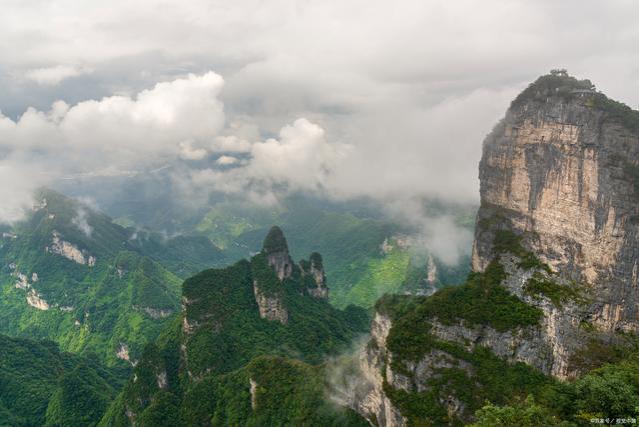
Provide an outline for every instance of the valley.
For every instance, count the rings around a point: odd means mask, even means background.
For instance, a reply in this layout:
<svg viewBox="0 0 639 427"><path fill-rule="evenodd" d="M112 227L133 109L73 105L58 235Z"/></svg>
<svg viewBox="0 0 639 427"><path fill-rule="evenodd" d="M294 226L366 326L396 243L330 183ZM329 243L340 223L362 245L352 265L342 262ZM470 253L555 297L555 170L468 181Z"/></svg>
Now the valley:
<svg viewBox="0 0 639 427"><path fill-rule="evenodd" d="M479 170L481 206L422 200L426 222L446 218L462 233L474 233L474 239L452 262L432 245L419 227L389 218L373 200L337 201L296 194L269 208L217 193L196 209L180 210L162 197L141 197L134 203L117 205L118 194L98 198L104 212L86 199L88 191L109 180L77 186L73 199L53 189L39 189L25 219L3 227L0 248L0 425L95 426L230 425L387 426L456 425L485 426L588 426L592 419L628 419L639 416L639 330L637 282L637 165L639 161L639 113L597 91L591 83L556 70L539 78L513 100L504 117L484 140ZM152 188L157 177L135 177L130 182Z"/></svg>

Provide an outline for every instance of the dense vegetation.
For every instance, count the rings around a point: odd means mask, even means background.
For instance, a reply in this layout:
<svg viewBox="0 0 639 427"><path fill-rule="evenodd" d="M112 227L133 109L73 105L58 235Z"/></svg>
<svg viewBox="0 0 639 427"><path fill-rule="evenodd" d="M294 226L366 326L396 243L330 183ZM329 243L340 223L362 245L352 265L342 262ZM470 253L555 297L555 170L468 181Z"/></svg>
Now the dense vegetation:
<svg viewBox="0 0 639 427"><path fill-rule="evenodd" d="M436 425L450 423L458 424L462 421L451 417L444 403L446 396L454 396L461 401L465 412L471 414L482 406L486 400L496 403L507 403L509 398L535 393L553 381L523 363L510 364L494 355L488 348L476 347L471 351L457 344L440 340L431 333L432 324L435 320L449 326L461 322L466 326L487 325L501 332L538 325L543 315L541 310L527 304L506 290L500 283L507 277L499 260L494 260L483 273L471 273L463 285L441 289L430 297L388 295L379 300L376 307L379 312L389 315L394 321L386 342L387 348L393 355L391 366L394 372L411 376L406 364L417 362L430 352L443 352L458 362L437 369L428 377L425 391L407 391L385 384L385 392L411 424L420 425L428 420ZM517 241L501 235L496 242L505 252L506 246L518 248Z"/></svg>
<svg viewBox="0 0 639 427"><path fill-rule="evenodd" d="M393 324L386 341L387 348L393 356L390 362L394 373L409 377L409 391L384 383L385 393L412 425L461 425L474 419L475 426L567 426L590 425L593 419L635 419L639 413L639 341L632 335L624 335L602 342L593 335L590 344L572 357L571 363L586 374L572 382L561 382L523 363L509 363L498 357L485 347L441 340L431 332L434 323L490 326L498 331L522 330L539 325L543 314L541 310L524 302L506 290L501 283L507 276L501 264L504 254L516 255L519 269L534 270L522 290L534 299L545 298L558 308L569 302L580 304L586 301L585 289L573 284L559 284L550 269L521 245L523 237L504 229L493 231L494 239L493 246L496 256L483 273L471 273L464 285L443 289L429 297L388 295L379 300L376 307L378 311L391 317ZM414 379L413 367L429 353L436 362L427 378ZM461 410L459 418L450 414L450 404ZM593 327L584 323L583 328L589 330Z"/></svg>
<svg viewBox="0 0 639 427"><path fill-rule="evenodd" d="M484 324L501 331L534 325L541 315L540 311L521 302L511 295L509 299L491 302L494 282L486 288L488 282L499 279L501 274L494 261L484 274L471 274L467 283L457 288L445 289L428 298L408 296L386 296L378 302L377 309L393 318L393 326L387 339L387 348L393 354L392 365L394 372L411 377L412 373L406 368L407 363L420 361L428 352L440 351L458 361L434 370L426 381L427 388L421 392L400 390L385 384L385 392L413 426L425 423L462 425L462 419L451 418L444 404L447 396L454 396L461 401L468 418L475 410L476 426L509 426L513 425L534 426L556 425L563 426L590 425L592 419L618 419L636 418L639 414L639 341L631 336L603 345L593 340L593 346L586 348L584 367L601 366L572 382L559 382L522 363L509 364L484 347L476 347L471 351L458 344L440 340L430 333L432 319L445 323L462 320L468 324ZM561 304L567 298L581 298L570 288L542 281L541 289L536 289L556 304ZM482 292L471 292L476 286L484 286ZM486 304L483 308L474 308L475 301L478 305Z"/></svg>
<svg viewBox="0 0 639 427"><path fill-rule="evenodd" d="M487 325L498 331L505 331L517 328L538 325L542 315L541 310L527 304L506 290L500 283L506 277L503 268L499 262L493 261L484 273L471 273L464 285L442 289L430 297L419 297L395 295L387 295L379 300L376 307L378 311L389 314L396 319L396 332L389 337L389 346L396 344L399 355L414 351L413 357L418 357L430 348L422 342L410 345L420 335L409 327L414 324L427 325L432 318L444 324L450 325L463 321L466 326ZM428 327L420 329L424 337L429 337Z"/></svg>
<svg viewBox="0 0 639 427"><path fill-rule="evenodd" d="M543 388L523 399L514 399L510 404L501 406L490 403L476 412L476 426L509 426L514 425L531 426L586 426L595 423L604 424L630 424L639 417L639 348L635 348L623 361L604 365L571 382L553 384Z"/></svg>
<svg viewBox="0 0 639 427"><path fill-rule="evenodd" d="M42 425L61 426L87 426L96 425L106 408L122 385L129 370L122 369L116 370L104 368L95 357L85 357L59 351L55 343L45 341L41 342L23 339L11 338L0 335L0 425L13 427Z"/></svg>
<svg viewBox="0 0 639 427"><path fill-rule="evenodd" d="M101 359L111 365L119 362L115 354L122 348L128 348L131 358L135 359L145 344L156 336L165 326L170 316L179 310L180 278L164 266L172 267L180 276L213 265L219 256L219 250L215 249L206 238L181 236L171 239L162 239L159 235L146 231L127 230L113 223L110 218L80 203L52 191L43 190L37 195L38 205L26 220L8 229L0 245L0 332L10 335L55 340L65 351L82 352L91 351L97 353ZM68 251L68 256L59 255L60 248L54 249L54 238L60 239L58 244ZM35 297L39 307L30 306L27 299Z"/></svg>
<svg viewBox="0 0 639 427"><path fill-rule="evenodd" d="M325 374L323 366L312 366L296 360L277 357L265 356L256 358L240 370L218 377L210 376L192 387L185 397L182 413L186 424L193 425L209 422L214 426L236 425L259 426L293 425L324 426L364 426L368 425L362 418L350 410L339 407L327 400L325 394ZM253 397L250 390L251 380L255 387Z"/></svg>
<svg viewBox="0 0 639 427"><path fill-rule="evenodd" d="M540 77L532 83L514 99L511 104L511 108L521 106L528 102L535 101L544 102L551 97L560 97L567 100L574 99L583 91L595 93L595 87L590 80L580 80L567 74L565 70L554 70L549 74Z"/></svg>
<svg viewBox="0 0 639 427"><path fill-rule="evenodd" d="M510 107L519 107L529 102L546 102L549 97L559 97L567 101L582 97L588 107L595 108L606 113L606 119L618 122L633 132L639 132L639 112L620 102L611 99L602 93L596 91L595 85L589 80L580 80L567 74L566 70L553 70L551 73L540 77L517 96Z"/></svg>
<svg viewBox="0 0 639 427"><path fill-rule="evenodd" d="M259 250L263 237L272 223L279 223L285 232L292 255L296 260L314 251L323 253L327 279L331 285L330 302L341 309L353 304L368 308L373 306L376 300L385 293L402 292L411 288L401 288L408 273L427 268L422 255L415 257L414 251L400 244L394 236L416 232L411 229L392 224L380 216L378 206L369 206L364 200L350 203L333 204L327 201L292 196L276 209L265 209L227 202L220 202L213 207L197 227L197 231L203 233L219 246L226 248L228 257L237 259ZM435 286L460 283L469 271L469 253L455 266L447 266L435 258L434 262L440 274ZM434 217L442 215L454 215L459 226L471 230L474 224L475 208L466 206L437 206L428 213ZM390 246L387 251L381 250L385 239Z"/></svg>
<svg viewBox="0 0 639 427"><path fill-rule="evenodd" d="M211 424L216 425L363 425L359 416L330 404L325 400L322 363L327 356L345 350L355 337L368 329L369 318L364 310L352 307L344 311L333 308L324 298L316 298L305 292L308 277L296 265L291 277L280 281L266 261L264 252L247 261L243 260L227 268L206 270L185 281L183 287L184 321L175 320L154 343L146 347L132 379L104 417L102 426L129 425L127 413L134 414L137 425ZM280 307L288 311L287 323L260 317L253 286L280 300ZM284 251L287 246L281 231L276 230L267 237L265 245L271 250ZM313 263L321 265L321 256L314 254ZM250 380L257 384L252 397ZM270 241L276 233L276 242Z"/></svg>

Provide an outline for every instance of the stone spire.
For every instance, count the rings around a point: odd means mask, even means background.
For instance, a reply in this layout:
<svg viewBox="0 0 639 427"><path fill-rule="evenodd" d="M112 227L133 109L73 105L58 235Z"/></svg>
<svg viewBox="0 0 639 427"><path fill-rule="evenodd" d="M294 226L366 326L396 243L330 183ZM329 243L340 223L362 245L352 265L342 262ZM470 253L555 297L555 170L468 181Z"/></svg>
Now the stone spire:
<svg viewBox="0 0 639 427"><path fill-rule="evenodd" d="M273 226L265 238L263 246L263 253L266 255L268 264L273 268L276 273L277 277L281 280L288 278L292 275L293 269L293 261L290 256L287 243L282 230L277 226Z"/></svg>
<svg viewBox="0 0 639 427"><path fill-rule="evenodd" d="M308 263L304 261L300 263L303 274L309 275L314 279L315 286L309 286L306 291L311 295L317 298L328 298L328 288L326 282L326 278L321 255L315 251L311 255Z"/></svg>

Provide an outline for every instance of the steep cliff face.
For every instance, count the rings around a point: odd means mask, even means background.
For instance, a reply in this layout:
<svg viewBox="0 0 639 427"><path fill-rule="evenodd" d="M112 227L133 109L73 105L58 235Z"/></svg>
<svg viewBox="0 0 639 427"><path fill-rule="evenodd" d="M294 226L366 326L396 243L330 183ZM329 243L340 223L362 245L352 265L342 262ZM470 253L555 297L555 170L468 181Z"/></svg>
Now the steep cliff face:
<svg viewBox="0 0 639 427"><path fill-rule="evenodd" d="M590 82L576 80L560 73L540 78L516 99L502 121L486 139L480 164L481 204L478 217L473 255L473 270L482 272L494 257L493 243L495 230L508 228L523 237L522 244L562 277L592 286L593 300L589 317L596 326L608 331L618 330L639 331L639 289L638 282L639 242L637 235L639 228L639 114L591 90Z"/></svg>
<svg viewBox="0 0 639 427"><path fill-rule="evenodd" d="M281 281L292 276L294 263L290 256L287 242L282 231L278 226L273 226L265 239L262 252L266 255L268 263L274 270L280 281Z"/></svg>
<svg viewBox="0 0 639 427"><path fill-rule="evenodd" d="M253 291L262 318L284 324L288 322L289 314L286 299L287 288L320 299L328 299L328 288L321 255L317 252L312 253L309 260L301 260L298 265L294 263L289 253L286 239L280 227L274 226L269 232L264 242L262 251L251 260L254 272Z"/></svg>
<svg viewBox="0 0 639 427"><path fill-rule="evenodd" d="M503 119L485 140L480 168L481 198L472 257L473 272L464 285L439 291L428 297L385 297L377 303L371 343L361 352L360 366L365 382L350 404L372 422L387 425L435 424L440 425L470 422L484 400L504 404L510 396L533 394L556 378L568 379L606 360L600 349L617 345L623 337L615 332L639 332L639 287L637 283L639 246L639 113L596 92L589 80L579 81L560 71L539 79L517 97Z"/></svg>
<svg viewBox="0 0 639 427"><path fill-rule="evenodd" d="M320 254L316 252L312 253L308 262L304 261L304 260L300 262L300 268L303 277L308 277L308 280L305 280L306 288L306 292L310 295L317 298L328 299L328 287L326 281L326 275L324 270L322 258Z"/></svg>
<svg viewBox="0 0 639 427"><path fill-rule="evenodd" d="M376 313L371 325L371 340L361 351L359 355L360 369L364 381L347 397L347 403L354 407L358 412L364 415L373 423L382 426L394 427L404 425L406 421L399 411L392 403L384 391L385 378L390 377L393 383L393 371L387 362L390 355L387 350L386 341L392 324L390 319L386 314ZM348 401L349 396L352 400Z"/></svg>
<svg viewBox="0 0 639 427"><path fill-rule="evenodd" d="M288 311L285 305L283 293L279 292L268 294L260 288L260 283L256 279L253 283L253 288L256 301L259 309L260 317L268 320L275 321L285 324L288 322Z"/></svg>

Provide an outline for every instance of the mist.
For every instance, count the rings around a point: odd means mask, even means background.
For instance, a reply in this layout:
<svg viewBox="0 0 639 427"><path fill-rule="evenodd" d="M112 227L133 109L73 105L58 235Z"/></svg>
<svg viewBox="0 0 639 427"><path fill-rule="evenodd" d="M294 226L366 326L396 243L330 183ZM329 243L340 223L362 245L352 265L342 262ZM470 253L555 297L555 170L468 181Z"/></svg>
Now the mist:
<svg viewBox="0 0 639 427"><path fill-rule="evenodd" d="M454 217L424 211L429 200L466 205L478 204L477 169L483 138L504 113L513 97L535 78L552 68L565 67L578 77L589 78L605 93L632 106L639 104L639 71L629 65L637 62L639 31L632 18L639 12L637 2L617 1L602 9L596 1L537 2L407 1L395 6L383 1L332 2L277 0L266 5L254 0L237 1L231 5L214 2L134 2L115 1L105 5L58 0L38 3L38 14L32 14L32 2L7 2L0 17L0 86L0 197L0 222L17 222L29 209L33 189L65 181L69 187L77 177L133 177L164 168L171 169L170 197L184 201L185 206L205 204L212 192L231 195L261 206L274 206L294 192L335 200L371 199L380 203L387 218L417 229L413 242L451 265L470 248L470 236Z"/></svg>

